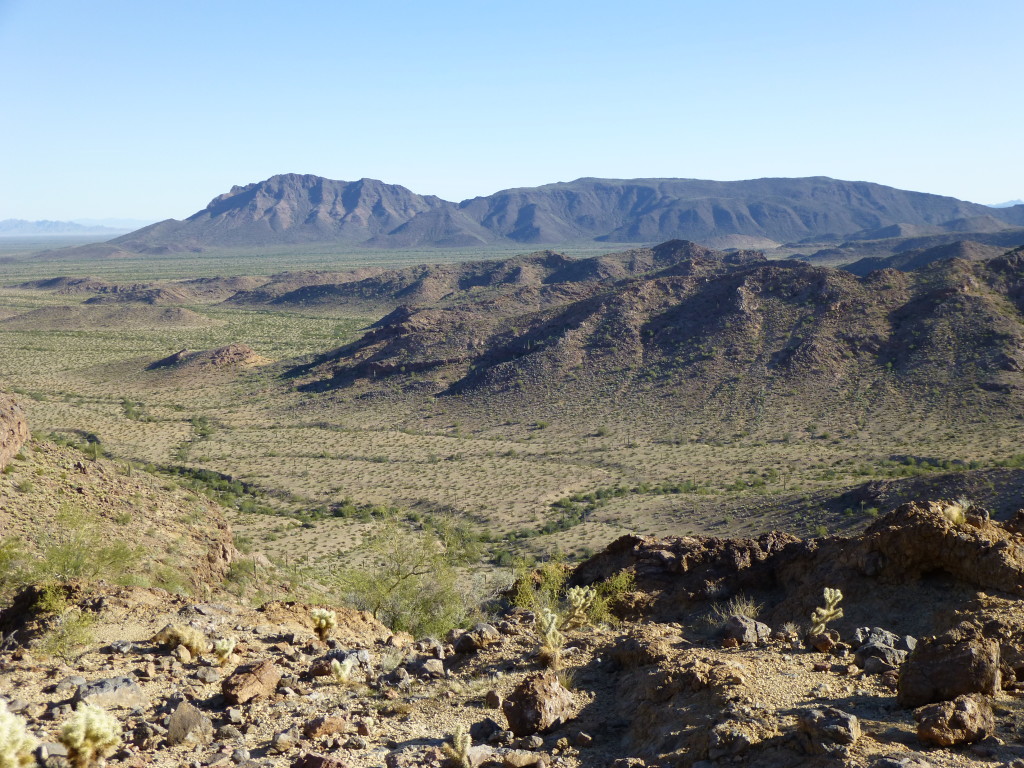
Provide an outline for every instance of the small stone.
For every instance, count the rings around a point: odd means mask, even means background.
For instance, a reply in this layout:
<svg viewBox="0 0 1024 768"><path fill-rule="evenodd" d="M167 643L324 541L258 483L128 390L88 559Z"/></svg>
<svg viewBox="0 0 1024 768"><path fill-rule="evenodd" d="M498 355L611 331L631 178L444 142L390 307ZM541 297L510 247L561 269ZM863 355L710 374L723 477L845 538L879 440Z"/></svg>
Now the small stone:
<svg viewBox="0 0 1024 768"><path fill-rule="evenodd" d="M344 745L347 749L361 750L367 748L369 742L363 736L355 735L346 741Z"/></svg>
<svg viewBox="0 0 1024 768"><path fill-rule="evenodd" d="M320 716L306 723L303 729L304 735L312 740L349 732L351 729L351 723L347 717L339 716Z"/></svg>
<svg viewBox="0 0 1024 768"><path fill-rule="evenodd" d="M88 682L84 677L77 675L71 675L60 680L56 685L54 691L57 693L62 693L75 690L80 686L84 685Z"/></svg>
<svg viewBox="0 0 1024 768"><path fill-rule="evenodd" d="M205 683L210 684L220 681L220 673L215 669L211 667L203 667L196 671L196 678Z"/></svg>
<svg viewBox="0 0 1024 768"><path fill-rule="evenodd" d="M282 754L290 750L296 746L298 742L298 735L292 730L287 730L275 734L272 739L269 748L270 752L276 754Z"/></svg>
<svg viewBox="0 0 1024 768"><path fill-rule="evenodd" d="M171 656L176 660L183 664L187 664L191 662L193 658L191 651L183 645L177 645L171 652Z"/></svg>
<svg viewBox="0 0 1024 768"><path fill-rule="evenodd" d="M421 676L436 678L443 678L445 675L445 670L443 662L439 659L435 658L430 658L423 662L420 668L420 672Z"/></svg>
<svg viewBox="0 0 1024 768"><path fill-rule="evenodd" d="M503 709L511 729L517 736L524 736L550 729L571 719L570 713L573 706L573 696L563 687L555 673L549 671L530 675L526 677L503 704Z"/></svg>
<svg viewBox="0 0 1024 768"><path fill-rule="evenodd" d="M242 763L249 760L251 756L249 750L241 748L233 750L231 757L234 763Z"/></svg>
<svg viewBox="0 0 1024 768"><path fill-rule="evenodd" d="M502 696L495 690L491 689L485 694L485 704L488 709L501 709L503 702Z"/></svg>
<svg viewBox="0 0 1024 768"><path fill-rule="evenodd" d="M233 724L237 725L243 723L243 715L242 710L236 707L227 708L226 714L228 721Z"/></svg>
<svg viewBox="0 0 1024 768"><path fill-rule="evenodd" d="M587 733L582 731L578 731L573 735L572 740L573 744L578 747L587 747L591 745L594 738Z"/></svg>

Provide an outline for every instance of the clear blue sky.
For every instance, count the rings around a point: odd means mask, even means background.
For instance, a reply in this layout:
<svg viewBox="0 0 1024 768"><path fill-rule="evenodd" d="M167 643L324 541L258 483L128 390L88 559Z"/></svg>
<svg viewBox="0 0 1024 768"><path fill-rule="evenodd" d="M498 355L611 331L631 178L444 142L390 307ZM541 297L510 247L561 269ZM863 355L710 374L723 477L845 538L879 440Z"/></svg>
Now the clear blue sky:
<svg viewBox="0 0 1024 768"><path fill-rule="evenodd" d="M991 204L1024 196L1023 1L1019 0L860 0L854 3L746 0L454 2L311 0L295 3L225 0L94 0L0 0L0 218L185 217L234 185L285 172L312 173L338 179L377 178L451 200L585 176L731 179L819 175L871 181Z"/></svg>

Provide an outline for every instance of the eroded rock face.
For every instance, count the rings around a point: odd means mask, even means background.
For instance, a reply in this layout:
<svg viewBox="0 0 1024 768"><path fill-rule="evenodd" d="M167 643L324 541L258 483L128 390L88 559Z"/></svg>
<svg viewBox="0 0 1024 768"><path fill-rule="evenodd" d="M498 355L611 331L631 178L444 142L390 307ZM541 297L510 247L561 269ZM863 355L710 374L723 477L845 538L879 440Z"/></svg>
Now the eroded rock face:
<svg viewBox="0 0 1024 768"><path fill-rule="evenodd" d="M512 731L516 736L524 736L547 730L571 719L573 702L571 694L562 685L554 672L548 671L528 676L513 692L503 704L503 709Z"/></svg>
<svg viewBox="0 0 1024 768"><path fill-rule="evenodd" d="M0 394L0 469L7 465L10 461L20 450L29 437L29 430L24 414L15 401L6 395Z"/></svg>
<svg viewBox="0 0 1024 768"><path fill-rule="evenodd" d="M913 713L918 724L918 737L922 742L947 747L976 742L995 731L995 720L992 708L984 698L976 695L962 695L951 701L947 701L922 707Z"/></svg>

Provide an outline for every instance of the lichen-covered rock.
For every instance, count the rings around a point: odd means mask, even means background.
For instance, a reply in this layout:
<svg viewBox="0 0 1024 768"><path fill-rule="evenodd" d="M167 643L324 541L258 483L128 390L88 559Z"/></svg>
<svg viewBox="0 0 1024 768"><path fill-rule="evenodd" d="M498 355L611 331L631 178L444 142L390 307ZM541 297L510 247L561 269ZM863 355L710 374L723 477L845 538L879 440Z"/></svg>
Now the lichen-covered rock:
<svg viewBox="0 0 1024 768"><path fill-rule="evenodd" d="M899 704L907 709L934 702L950 700L962 694L979 693L993 696L1000 688L1000 645L995 639L984 637L978 627L968 623L964 623L938 637L921 641L902 666L899 679L897 697Z"/></svg>
<svg viewBox="0 0 1024 768"><path fill-rule="evenodd" d="M924 743L947 747L970 743L980 740L995 731L995 720L992 708L984 698L976 695L962 695L951 701L946 701L922 707L913 713L918 724L917 737Z"/></svg>
<svg viewBox="0 0 1024 768"><path fill-rule="evenodd" d="M509 723L509 727L516 736L524 736L548 730L571 719L573 703L571 694L562 685L553 671L533 674L524 679L503 703L503 710Z"/></svg>
<svg viewBox="0 0 1024 768"><path fill-rule="evenodd" d="M124 676L103 679L87 683L79 686L72 700L74 704L81 702L105 708L125 708L146 707L149 702L147 696L132 678Z"/></svg>

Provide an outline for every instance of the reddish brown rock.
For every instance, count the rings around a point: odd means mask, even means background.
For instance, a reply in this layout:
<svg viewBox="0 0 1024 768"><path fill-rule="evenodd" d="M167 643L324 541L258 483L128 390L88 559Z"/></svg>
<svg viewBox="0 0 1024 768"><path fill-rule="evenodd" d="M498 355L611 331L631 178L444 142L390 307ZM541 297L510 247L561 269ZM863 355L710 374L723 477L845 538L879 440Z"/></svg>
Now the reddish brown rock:
<svg viewBox="0 0 1024 768"><path fill-rule="evenodd" d="M320 716L306 723L303 730L306 737L313 739L346 733L353 729L348 717L338 716Z"/></svg>
<svg viewBox="0 0 1024 768"><path fill-rule="evenodd" d="M0 395L0 468L5 467L20 450L29 436L27 422L21 409L14 400L4 395Z"/></svg>
<svg viewBox="0 0 1024 768"><path fill-rule="evenodd" d="M516 736L523 736L550 729L571 719L572 697L568 690L563 687L555 673L549 671L528 676L509 696L503 704L503 710L509 723L509 727Z"/></svg>
<svg viewBox="0 0 1024 768"><path fill-rule="evenodd" d="M225 698L229 704L241 704L254 699L273 695L282 676L282 671L272 662L267 660L258 664L239 667L232 675L223 681L222 688Z"/></svg>
<svg viewBox="0 0 1024 768"><path fill-rule="evenodd" d="M925 706L915 711L914 715L918 725L918 737L922 742L947 747L976 742L995 731L995 720L992 708L984 698L974 695L962 695L953 700Z"/></svg>

